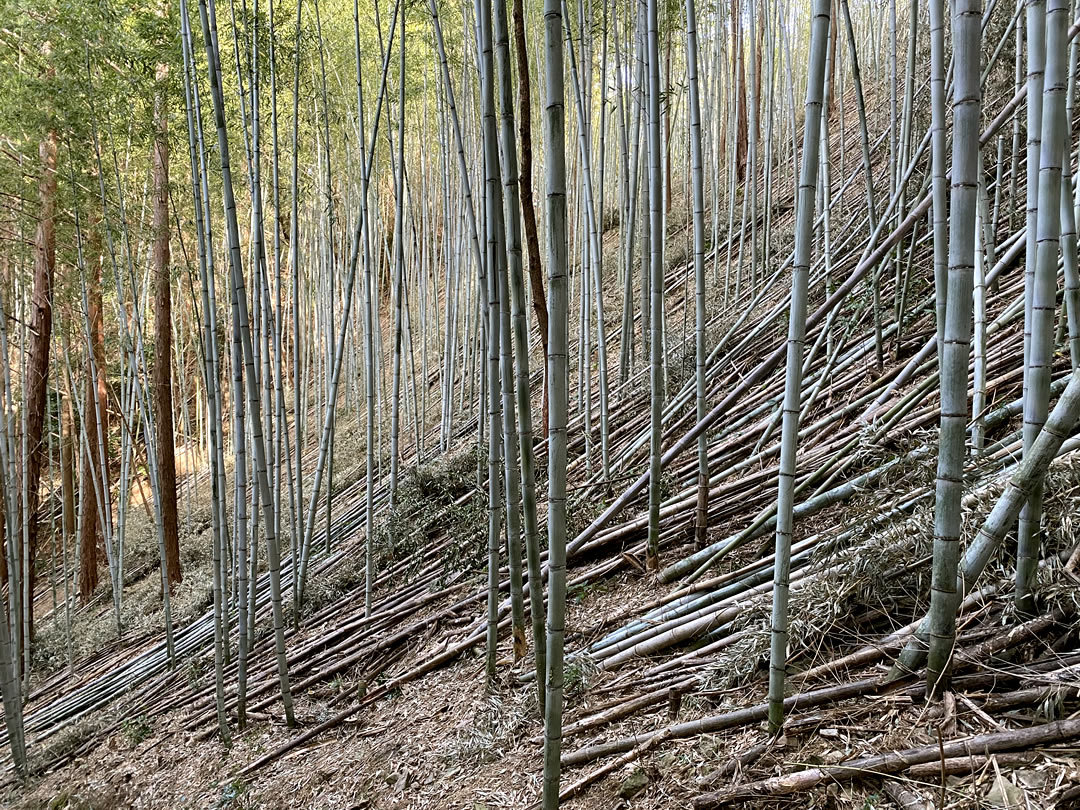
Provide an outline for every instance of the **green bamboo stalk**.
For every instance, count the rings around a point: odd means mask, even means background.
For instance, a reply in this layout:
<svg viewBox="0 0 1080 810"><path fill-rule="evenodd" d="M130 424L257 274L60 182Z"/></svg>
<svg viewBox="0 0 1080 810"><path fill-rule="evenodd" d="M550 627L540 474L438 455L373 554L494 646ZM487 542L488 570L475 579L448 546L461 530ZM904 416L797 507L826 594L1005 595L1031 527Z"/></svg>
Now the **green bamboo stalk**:
<svg viewBox="0 0 1080 810"><path fill-rule="evenodd" d="M1051 367L1053 362L1053 322L1056 309L1057 281L1057 265L1061 231L1060 204L1064 134L1069 125L1065 119L1067 80L1066 60L1067 54L1068 3L1063 0L1049 0L1045 18L1046 49L1038 189L1037 248L1029 311L1030 335L1025 376L1024 439L1025 450L1029 449L1047 416ZM1029 613L1034 610L1033 584L1041 541L1042 487L1038 481L1033 488L1029 502L1021 513L1018 534L1015 601L1018 612Z"/></svg>
<svg viewBox="0 0 1080 810"><path fill-rule="evenodd" d="M661 136L659 41L657 0L648 0L646 11L647 41L648 130L650 242L649 272L651 333L650 342L650 438L649 522L646 558L646 567L650 572L659 570L659 516L661 496L662 417L664 394L664 342L663 303L664 281L663 255L664 229L662 157L661 152Z"/></svg>
<svg viewBox="0 0 1080 810"><path fill-rule="evenodd" d="M961 502L963 491L964 444L969 411L967 401L969 349L971 337L972 300L981 92L979 81L981 0L964 0L953 7L953 51L954 55L952 188L950 200L948 288L941 379L941 419L935 507L935 531L931 593L931 637L927 680L930 694L937 695L946 686L945 679L954 639L957 600L955 587L961 525Z"/></svg>
<svg viewBox="0 0 1080 810"><path fill-rule="evenodd" d="M560 0L544 0L545 100L543 117L547 183L546 205L547 221L546 235L549 305L548 371L549 389L548 575L547 655L543 789L543 810L557 810L559 805L560 765L564 677L563 656L566 604L566 505L568 342L567 314L568 306L564 82L563 67L563 24Z"/></svg>
<svg viewBox="0 0 1080 810"><path fill-rule="evenodd" d="M507 454L507 459L515 457L520 449L520 480L535 665L541 711L544 703L543 678L545 665L544 644L544 610L536 504L532 409L530 393L529 352L525 302L520 219L519 175L514 133L514 114L509 46L509 28L504 0L495 0L494 22L495 26L496 64L500 90L502 162L510 303L512 316L514 361L516 369L517 447ZM510 542L517 543L516 535L510 535Z"/></svg>
<svg viewBox="0 0 1080 810"><path fill-rule="evenodd" d="M826 44L831 23L831 0L814 0L811 23L810 59L806 93L803 154L798 191L791 303L790 310L777 508L769 688L769 726L774 733L783 723L788 631L788 592L794 499L796 450L801 396L802 359L807 315L807 295L820 145L820 132L825 74Z"/></svg>
<svg viewBox="0 0 1080 810"><path fill-rule="evenodd" d="M929 0L931 55L931 144L933 256L937 346L939 363L942 355L946 314L948 267L948 223L946 163L947 136L946 131L946 110L944 21L944 0Z"/></svg>
<svg viewBox="0 0 1080 810"><path fill-rule="evenodd" d="M1067 437L1072 433L1080 416L1080 369L1073 371L1061 396L1023 459L1006 483L1004 490L968 547L955 577L954 590L961 598L972 591L990 559L1001 545L1035 486L1039 483ZM889 679L895 679L916 671L927 659L927 642L933 643L933 614L928 614L922 621L889 674Z"/></svg>
<svg viewBox="0 0 1080 810"><path fill-rule="evenodd" d="M706 352L705 337L706 315L704 258L705 247L704 226L704 189L700 103L698 83L698 45L696 15L694 0L686 0L685 6L687 29L687 72L689 100L692 185L693 189L693 258L695 281L695 353L696 417L699 422L707 414L706 395ZM697 500L695 516L695 538L699 548L706 544L709 480L707 436L703 433L698 438L697 448L698 462L697 487Z"/></svg>

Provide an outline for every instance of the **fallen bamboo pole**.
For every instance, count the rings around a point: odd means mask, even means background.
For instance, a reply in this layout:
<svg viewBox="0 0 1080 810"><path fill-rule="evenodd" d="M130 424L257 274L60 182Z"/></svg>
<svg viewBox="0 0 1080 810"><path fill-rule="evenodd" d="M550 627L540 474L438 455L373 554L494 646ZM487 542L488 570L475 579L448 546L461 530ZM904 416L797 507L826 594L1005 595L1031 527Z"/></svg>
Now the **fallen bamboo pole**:
<svg viewBox="0 0 1080 810"><path fill-rule="evenodd" d="M1028 728L983 734L964 739L905 749L853 760L836 766L811 768L747 784L700 795L693 800L693 810L711 810L737 803L778 797L807 791L824 782L846 781L870 775L895 773L922 764L959 757L973 757L1037 747L1071 740L1080 737L1080 716L1068 720L1056 721Z"/></svg>

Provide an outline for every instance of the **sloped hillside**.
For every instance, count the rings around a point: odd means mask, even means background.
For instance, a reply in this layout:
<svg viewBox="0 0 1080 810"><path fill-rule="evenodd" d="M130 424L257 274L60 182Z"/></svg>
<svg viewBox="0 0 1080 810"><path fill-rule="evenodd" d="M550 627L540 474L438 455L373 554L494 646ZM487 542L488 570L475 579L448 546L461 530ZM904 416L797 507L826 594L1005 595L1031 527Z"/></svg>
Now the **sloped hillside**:
<svg viewBox="0 0 1080 810"><path fill-rule="evenodd" d="M1012 605L1014 546L1005 541L962 602L952 685L942 702L927 702L923 680L901 672L885 677L928 605L939 395L930 244L924 234L928 195L901 221L866 238L859 173L849 162L850 176L832 198L832 249L813 263L799 439L791 581L788 720L780 737L764 730L772 575L790 235L794 223L790 194L769 212L770 257L756 274L752 304L725 307L721 277L746 235L738 231L709 248L708 418L700 423L693 409L693 297L678 199L671 215L666 291L669 338L659 573L646 571L647 512L638 476L649 457L646 366L611 391L609 479L599 474L598 424L579 412L570 425L570 544L563 763L564 806L653 808L739 806L886 807L1077 807L1078 592L1074 497L1080 486L1080 442L1068 437L1055 452L1047 481L1037 612L1018 617ZM499 606L498 682L484 687L486 450L475 446L475 423L461 423L451 451L404 474L393 510L382 487L375 498L376 579L371 613L364 610L363 559L365 499L357 445L339 445L330 552L316 556L306 605L285 634L297 726L284 726L271 633L262 615L248 661L247 726L222 743L215 722L212 613L186 620L176 632L178 666L171 670L161 636L137 633L76 660L74 668L37 684L24 716L36 770L27 790L8 784L10 802L25 807L225 807L514 808L531 806L540 794L542 730L531 653L514 660L508 599ZM979 421L982 445L965 469L964 536L970 542L1019 468L1023 321L1022 231L997 229L996 264L986 269L985 409ZM705 543L694 539L697 469L691 443L701 430L707 438L710 479ZM1069 355L1061 350L1054 359L1055 396L1069 380ZM537 440L539 493L545 492L546 446ZM614 268L618 239L609 231L604 242ZM270 599L266 574L258 580L257 604ZM989 143L1006 120L999 115L982 135ZM880 315L903 300L903 319ZM235 712L235 692L226 686L226 712ZM236 679L236 661L225 664L226 684ZM849 120L846 142L859 138Z"/></svg>

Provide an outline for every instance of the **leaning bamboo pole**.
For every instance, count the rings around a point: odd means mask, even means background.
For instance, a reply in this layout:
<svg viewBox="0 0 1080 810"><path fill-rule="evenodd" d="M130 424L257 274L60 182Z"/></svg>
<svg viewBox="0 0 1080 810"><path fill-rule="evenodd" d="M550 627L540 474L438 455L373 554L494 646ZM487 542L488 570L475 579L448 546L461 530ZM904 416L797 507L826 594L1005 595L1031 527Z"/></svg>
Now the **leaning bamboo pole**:
<svg viewBox="0 0 1080 810"><path fill-rule="evenodd" d="M791 305L790 309L777 508L769 689L769 725L774 732L782 726L788 637L788 591L794 499L796 453L801 397L803 346L806 336L807 295L815 196L821 140L822 99L825 74L826 43L831 23L831 4L826 0L818 0L813 7L811 22L810 60L806 92L803 155L798 193L795 256L793 263Z"/></svg>
<svg viewBox="0 0 1080 810"><path fill-rule="evenodd" d="M994 552L1000 545L1033 490L1041 480L1050 463L1074 428L1080 415L1080 371L1073 371L1066 387L1019 466L1008 480L1004 491L983 523L973 541L968 545L963 559L954 574L954 592L962 596L975 585ZM902 677L904 673L917 670L928 659L927 644L933 644L934 621L928 613L893 667L891 677ZM937 684L928 680L928 687Z"/></svg>
<svg viewBox="0 0 1080 810"><path fill-rule="evenodd" d="M218 148L222 174L230 264L231 284L237 309L236 316L242 343L254 446L258 488L261 492L264 515L264 533L267 547L276 654L284 711L289 726L294 722L285 651L280 582L280 550L277 536L274 532L273 508L267 474L266 453L261 424L259 391L254 372L252 344L247 307L246 287L241 268L239 236L233 192L223 94L220 82L220 59L217 46L216 22L213 18L214 0L200 0L199 8L209 69L211 94L218 139Z"/></svg>

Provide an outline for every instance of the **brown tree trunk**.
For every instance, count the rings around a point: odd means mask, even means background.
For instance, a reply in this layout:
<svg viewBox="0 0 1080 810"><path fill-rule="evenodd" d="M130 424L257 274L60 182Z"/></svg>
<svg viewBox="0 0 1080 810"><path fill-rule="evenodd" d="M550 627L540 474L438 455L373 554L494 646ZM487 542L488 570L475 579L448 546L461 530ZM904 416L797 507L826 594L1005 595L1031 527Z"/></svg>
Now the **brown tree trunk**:
<svg viewBox="0 0 1080 810"><path fill-rule="evenodd" d="M61 466L61 484L63 504L63 538L74 538L76 528L74 466L74 458L76 442L75 422L71 395L71 391L67 391L61 406L61 422L62 432L60 444Z"/></svg>
<svg viewBox="0 0 1080 810"><path fill-rule="evenodd" d="M745 178L747 157L748 119L746 85L742 41L742 30L740 21L738 0L731 0L730 8L731 14L733 45L732 50L735 67L735 101L737 108L736 133L736 166L738 182L742 182Z"/></svg>
<svg viewBox="0 0 1080 810"><path fill-rule="evenodd" d="M755 140L760 143L761 133L762 107L761 96L763 51L764 47L765 13L766 7L764 3L757 3L758 19L756 23L755 62L753 95L756 114L754 122L755 132Z"/></svg>
<svg viewBox="0 0 1080 810"><path fill-rule="evenodd" d="M27 559L22 562L28 597L25 607L29 620L29 633L33 636L33 608L35 577L35 565L38 525L39 488L45 449L43 437L49 375L49 358L52 323L52 301L55 264L55 228L57 139L54 131L40 143L41 175L39 182L40 216L35 239L31 317L31 337L27 368L26 395L26 438L27 512L24 516L29 536ZM23 627L19 621L18 632L22 635ZM24 645L30 639L22 639Z"/></svg>
<svg viewBox="0 0 1080 810"><path fill-rule="evenodd" d="M542 410L543 436L548 437L548 386L546 357L548 352L548 319L532 185L531 102L531 91L523 6L523 0L514 0L513 9L515 48L518 72L519 134L521 145L520 173L519 184L527 251L532 304L544 354Z"/></svg>
<svg viewBox="0 0 1080 810"><path fill-rule="evenodd" d="M164 537L167 576L170 592L182 579L179 551L176 480L171 379L172 336L171 329L170 249L167 114L164 97L164 81L167 76L167 66L160 65L157 72L158 90L155 96L155 135L153 149L153 181L154 189L153 232L153 260L155 315L155 346L152 382L157 438L158 496L161 501L161 515Z"/></svg>
<svg viewBox="0 0 1080 810"><path fill-rule="evenodd" d="M104 508L104 493L109 484L108 419L101 280L101 249L99 233L96 228L91 232L89 243L89 277L87 283L87 310L92 356L88 354L86 365L86 383L84 421L85 441L82 445L82 470L79 505L80 515L80 541L79 590L81 604L87 604L99 582L99 563L103 553L104 516L99 512L98 497L102 498Z"/></svg>

